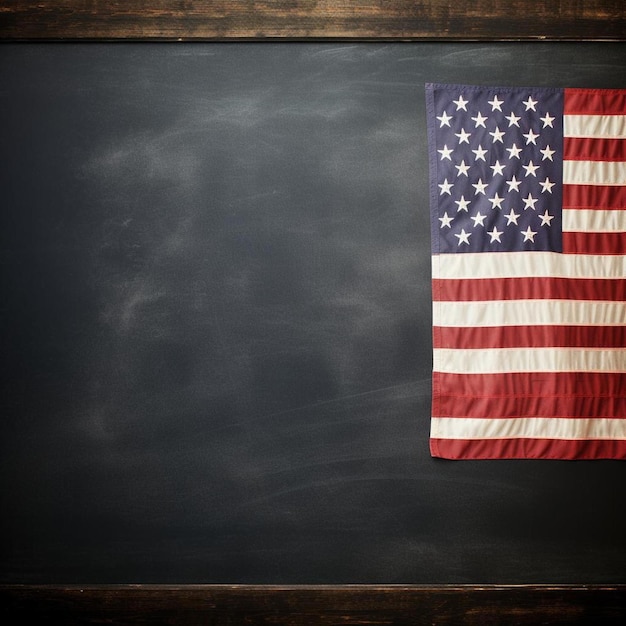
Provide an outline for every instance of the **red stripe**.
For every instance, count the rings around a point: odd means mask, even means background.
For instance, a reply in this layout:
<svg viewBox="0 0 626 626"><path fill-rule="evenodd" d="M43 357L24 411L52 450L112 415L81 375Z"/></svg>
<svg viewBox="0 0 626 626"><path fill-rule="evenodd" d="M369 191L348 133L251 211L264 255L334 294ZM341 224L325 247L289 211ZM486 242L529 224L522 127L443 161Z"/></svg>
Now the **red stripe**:
<svg viewBox="0 0 626 626"><path fill-rule="evenodd" d="M572 88L564 90L564 114L623 114L626 109L626 90L620 89L580 89Z"/></svg>
<svg viewBox="0 0 626 626"><path fill-rule="evenodd" d="M591 138L565 137L563 147L563 160L598 161L626 161L626 139L603 139Z"/></svg>
<svg viewBox="0 0 626 626"><path fill-rule="evenodd" d="M583 397L559 395L552 397L518 396L512 394L505 397L473 396L456 395L442 396L438 402L437 413L433 412L433 417L478 418L482 419L535 417L550 418L626 418L626 397Z"/></svg>
<svg viewBox="0 0 626 626"><path fill-rule="evenodd" d="M626 209L626 186L609 186L571 185L567 184L563 186L563 196L562 203L564 208L603 209L607 210L612 209Z"/></svg>
<svg viewBox="0 0 626 626"><path fill-rule="evenodd" d="M435 348L468 349L547 347L613 348L626 345L626 326L547 326L459 327L439 327L433 334Z"/></svg>
<svg viewBox="0 0 626 626"><path fill-rule="evenodd" d="M544 439L502 439L480 440L458 440L430 439L430 448L432 456L458 460L501 459L548 459L559 460L626 459L626 440L589 440L585 441Z"/></svg>
<svg viewBox="0 0 626 626"><path fill-rule="evenodd" d="M591 233L575 232L562 232L562 241L563 253L568 254L620 255L626 254L626 232L595 232Z"/></svg>
<svg viewBox="0 0 626 626"><path fill-rule="evenodd" d="M597 397L626 396L626 372L515 372L488 374L460 374L435 372L433 374L433 388L436 394L451 395L455 394L469 396L473 395L477 396L506 397L512 394L518 396L581 396Z"/></svg>
<svg viewBox="0 0 626 626"><path fill-rule="evenodd" d="M436 301L473 301L539 299L598 300L607 301L626 301L626 279L575 279L543 277L525 277L523 278L477 279L432 279L433 297Z"/></svg>

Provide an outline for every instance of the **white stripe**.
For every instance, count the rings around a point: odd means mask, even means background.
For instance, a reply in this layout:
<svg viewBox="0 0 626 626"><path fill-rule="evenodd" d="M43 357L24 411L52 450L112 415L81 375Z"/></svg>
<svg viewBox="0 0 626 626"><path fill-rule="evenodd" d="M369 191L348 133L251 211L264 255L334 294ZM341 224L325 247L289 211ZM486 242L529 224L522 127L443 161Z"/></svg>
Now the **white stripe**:
<svg viewBox="0 0 626 626"><path fill-rule="evenodd" d="M432 417L431 434L434 438L449 439L479 439L526 438L575 440L590 439L604 439L621 440L626 439L626 419L590 418L577 419L573 418L535 418L487 419Z"/></svg>
<svg viewBox="0 0 626 626"><path fill-rule="evenodd" d="M564 209L562 214L563 226L563 231L568 232L622 232L626 233L626 211L618 210L586 210L580 209L574 210Z"/></svg>
<svg viewBox="0 0 626 626"><path fill-rule="evenodd" d="M565 115L563 119L563 129L565 137L586 137L609 138L626 138L626 116L622 115Z"/></svg>
<svg viewBox="0 0 626 626"><path fill-rule="evenodd" d="M612 326L626 324L626 303L619 302L557 300L542 300L472 301L446 302L436 301L433 307L433 325L445 327L483 327L506 326L561 325Z"/></svg>
<svg viewBox="0 0 626 626"><path fill-rule="evenodd" d="M548 348L465 349L434 348L433 353L433 370L437 372L464 374L481 374L518 372L626 372L626 348L604 349L569 348Z"/></svg>
<svg viewBox="0 0 626 626"><path fill-rule="evenodd" d="M563 162L563 184L582 185L626 185L626 162L616 161L570 161L568 160Z"/></svg>
<svg viewBox="0 0 626 626"><path fill-rule="evenodd" d="M532 276L543 277L584 278L626 278L626 256L614 255L572 255L549 252L508 252L494 253L482 252L478 253L446 254L432 256L432 278L449 279L497 278Z"/></svg>

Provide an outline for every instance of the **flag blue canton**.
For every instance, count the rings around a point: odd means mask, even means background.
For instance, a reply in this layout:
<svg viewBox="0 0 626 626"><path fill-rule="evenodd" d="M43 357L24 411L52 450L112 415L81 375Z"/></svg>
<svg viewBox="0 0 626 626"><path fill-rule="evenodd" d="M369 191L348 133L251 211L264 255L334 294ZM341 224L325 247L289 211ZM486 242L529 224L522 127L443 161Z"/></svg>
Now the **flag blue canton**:
<svg viewBox="0 0 626 626"><path fill-rule="evenodd" d="M489 88L428 84L427 89L432 208L434 214L432 239L433 253L445 253L535 251L562 251L562 214L563 94L561 89L523 89Z"/></svg>

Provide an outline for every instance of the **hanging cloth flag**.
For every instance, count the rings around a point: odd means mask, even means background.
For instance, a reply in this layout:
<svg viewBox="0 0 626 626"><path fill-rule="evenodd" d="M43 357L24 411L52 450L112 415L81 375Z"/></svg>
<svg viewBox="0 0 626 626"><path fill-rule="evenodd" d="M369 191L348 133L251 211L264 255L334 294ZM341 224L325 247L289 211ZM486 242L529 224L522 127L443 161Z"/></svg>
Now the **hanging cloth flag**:
<svg viewBox="0 0 626 626"><path fill-rule="evenodd" d="M626 459L626 89L509 88L430 84L426 86L430 170L433 318L433 389L430 448L432 456L453 459Z"/></svg>

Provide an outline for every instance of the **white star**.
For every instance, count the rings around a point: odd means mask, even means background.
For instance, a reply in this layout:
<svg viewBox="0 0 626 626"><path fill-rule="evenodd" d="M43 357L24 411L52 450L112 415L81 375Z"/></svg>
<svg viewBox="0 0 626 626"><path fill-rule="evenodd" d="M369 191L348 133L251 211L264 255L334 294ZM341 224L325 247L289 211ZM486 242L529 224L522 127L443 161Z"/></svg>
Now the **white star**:
<svg viewBox="0 0 626 626"><path fill-rule="evenodd" d="M494 143L500 141L498 142L503 143L502 138L505 134L502 130L501 132L497 126L496 125L495 131L488 133L493 136L493 141Z"/></svg>
<svg viewBox="0 0 626 626"><path fill-rule="evenodd" d="M469 143L469 138L471 134L466 132L464 129L461 129L460 133L455 133L456 136L459 137L459 144L464 143L470 144Z"/></svg>
<svg viewBox="0 0 626 626"><path fill-rule="evenodd" d="M448 216L446 211L443 216L444 217L438 218L441 223L441 228L448 227L446 228L451 228L451 223L453 219L453 218Z"/></svg>
<svg viewBox="0 0 626 626"><path fill-rule="evenodd" d="M509 116L505 116L505 117L509 122L509 128L513 125L519 127L518 121L521 119L519 116L515 116L515 115L512 111Z"/></svg>
<svg viewBox="0 0 626 626"><path fill-rule="evenodd" d="M441 190L440 195L442 195L446 194L451 195L451 191L450 191L454 184L448 183L447 178L445 178L444 183L437 185L439 186Z"/></svg>
<svg viewBox="0 0 626 626"><path fill-rule="evenodd" d="M466 105L469 101L468 100L464 100L462 95L460 95L458 99L459 100L453 100L454 103L457 107L457 111L461 109L467 111L466 106Z"/></svg>
<svg viewBox="0 0 626 626"><path fill-rule="evenodd" d="M465 200L463 195L462 195L460 200L458 201L453 201L458 205L457 212L463 211L468 212L468 207L470 203L468 200Z"/></svg>
<svg viewBox="0 0 626 626"><path fill-rule="evenodd" d="M538 200L537 198L533 198L531 194L529 193L527 197L523 199L523 200L525 204L524 210L530 209L535 210L535 206L534 206Z"/></svg>
<svg viewBox="0 0 626 626"><path fill-rule="evenodd" d="M471 231L470 233L466 233L464 229L462 229L460 234L455 234L455 235L459 240L458 244L460 247L461 243L465 243L469 245L469 238L471 235Z"/></svg>
<svg viewBox="0 0 626 626"><path fill-rule="evenodd" d="M506 183L509 187L508 191L514 191L519 192L519 186L521 183L521 181L518 181L514 175L511 180L507 181L506 182Z"/></svg>
<svg viewBox="0 0 626 626"><path fill-rule="evenodd" d="M555 119L555 117L549 115L549 113L545 113L547 114L542 118L540 118L543 123L543 128L549 127L548 126L553 128L553 124L552 123Z"/></svg>
<svg viewBox="0 0 626 626"><path fill-rule="evenodd" d="M522 151L522 149L517 147L515 143L514 143L511 148L506 148L506 149L509 153L509 159L514 158L520 158L519 155Z"/></svg>
<svg viewBox="0 0 626 626"><path fill-rule="evenodd" d="M486 161L485 156L487 152L487 150L481 148L483 147L479 145L477 150L472 149L472 152L474 152L476 156L476 160L481 160Z"/></svg>
<svg viewBox="0 0 626 626"><path fill-rule="evenodd" d="M503 234L503 231L498 231L494 225L493 231L487 231L490 236L490 243L494 243L496 241L501 242L500 236Z"/></svg>
<svg viewBox="0 0 626 626"><path fill-rule="evenodd" d="M539 101L533 100L531 96L529 96L527 101L523 101L524 106L525 104L526 110L525 108L526 111L531 110L536 111L535 106L538 102Z"/></svg>
<svg viewBox="0 0 626 626"><path fill-rule="evenodd" d="M527 177L531 175L536 178L536 170L539 169L539 166L534 165L532 160L531 159L527 165L522 165L523 169L527 170L526 171L525 177Z"/></svg>
<svg viewBox="0 0 626 626"><path fill-rule="evenodd" d="M437 116L437 119L441 122L440 127L441 129L444 125L450 127L450 123L449 122L452 118L452 116L446 115L448 114L444 111L442 116Z"/></svg>
<svg viewBox="0 0 626 626"><path fill-rule="evenodd" d="M512 208L510 212L508 215L504 215L507 219L507 225L511 225L513 223L517 225L517 219L518 219L520 215L515 213L514 212Z"/></svg>
<svg viewBox="0 0 626 626"><path fill-rule="evenodd" d="M482 182L482 179L479 179L477 183L471 185L476 189L475 194L476 195L481 194L485 195L485 189L486 189L488 185L487 184Z"/></svg>
<svg viewBox="0 0 626 626"><path fill-rule="evenodd" d="M550 148L549 144L545 149L540 149L540 153L541 152L543 156L542 161L548 159L551 161L553 161L552 155L557 151L550 149Z"/></svg>
<svg viewBox="0 0 626 626"><path fill-rule="evenodd" d="M499 163L498 159L494 165L490 166L490 167L493 171L494 176L497 175L502 175L503 170L505 167L505 165Z"/></svg>
<svg viewBox="0 0 626 626"><path fill-rule="evenodd" d="M499 208L497 209L502 209L502 203L505 199L501 197L500 198L497 192L494 197L489 199L489 200L492 204L492 209Z"/></svg>
<svg viewBox="0 0 626 626"><path fill-rule="evenodd" d="M484 226L484 221L486 218L486 216L482 215L480 212L475 215L477 216L472 216L470 219L474 221L474 227L479 226L477 225Z"/></svg>
<svg viewBox="0 0 626 626"><path fill-rule="evenodd" d="M502 112L501 106L504 102L504 100L498 100L498 98L496 94L493 99L493 100L487 102L492 106L492 111L498 110Z"/></svg>
<svg viewBox="0 0 626 626"><path fill-rule="evenodd" d="M526 231L519 231L524 235L524 239L523 242L529 241L529 240L534 243L534 237L537 233L535 231L531 231L530 226L528 226Z"/></svg>
<svg viewBox="0 0 626 626"><path fill-rule="evenodd" d="M523 135L526 139L526 145L528 145L531 143L535 145L536 145L535 139L540 136L538 135L540 134L535 134L530 128L529 133Z"/></svg>
<svg viewBox="0 0 626 626"><path fill-rule="evenodd" d="M441 160L442 160L446 159L451 160L450 154L454 151L452 150L447 148L447 145L444 145L443 149L439 149L438 151L441 155Z"/></svg>
<svg viewBox="0 0 626 626"><path fill-rule="evenodd" d="M540 184L542 188L542 193L548 192L548 193L552 194L552 187L555 186L555 183L551 182L547 176L545 180L546 181L540 182Z"/></svg>
<svg viewBox="0 0 626 626"><path fill-rule="evenodd" d="M478 116L470 118L475 122L475 126L477 129L480 125L484 128L487 128L486 127L484 122L488 119L486 116L482 116L482 115L479 111L477 115Z"/></svg>
<svg viewBox="0 0 626 626"><path fill-rule="evenodd" d="M458 171L457 177L458 176L463 175L467 177L468 175L467 173L470 168L470 166L465 164L465 160L462 160L460 165L456 165L455 167Z"/></svg>
<svg viewBox="0 0 626 626"><path fill-rule="evenodd" d="M539 216L541 220L541 226L548 225L546 226L551 226L551 220L554 219L554 216L548 214L547 208L544 212L544 214Z"/></svg>

